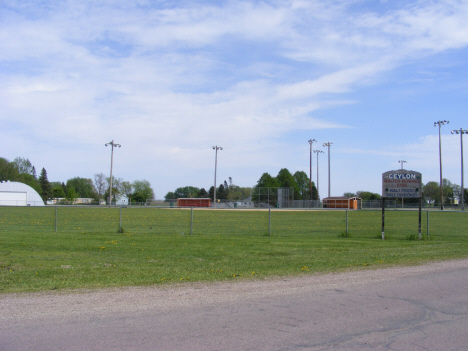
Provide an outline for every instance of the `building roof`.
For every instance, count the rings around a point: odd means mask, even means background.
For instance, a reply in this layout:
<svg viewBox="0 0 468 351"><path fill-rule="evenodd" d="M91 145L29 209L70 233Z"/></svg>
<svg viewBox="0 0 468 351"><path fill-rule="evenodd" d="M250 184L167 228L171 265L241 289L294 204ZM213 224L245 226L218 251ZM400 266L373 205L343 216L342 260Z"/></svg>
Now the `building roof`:
<svg viewBox="0 0 468 351"><path fill-rule="evenodd" d="M26 184L18 182L2 181L0 184L0 205L7 206L44 206L44 202L38 193L33 188Z"/></svg>

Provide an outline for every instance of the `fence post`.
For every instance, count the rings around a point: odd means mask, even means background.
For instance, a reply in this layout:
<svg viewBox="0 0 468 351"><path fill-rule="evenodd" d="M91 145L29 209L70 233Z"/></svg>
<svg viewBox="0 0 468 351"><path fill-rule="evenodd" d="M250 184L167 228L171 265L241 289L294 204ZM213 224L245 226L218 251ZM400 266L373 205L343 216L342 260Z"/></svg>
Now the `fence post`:
<svg viewBox="0 0 468 351"><path fill-rule="evenodd" d="M429 238L429 210L427 210L427 238Z"/></svg>
<svg viewBox="0 0 468 351"><path fill-rule="evenodd" d="M346 237L348 234L348 209L346 209Z"/></svg>
<svg viewBox="0 0 468 351"><path fill-rule="evenodd" d="M55 232L57 232L57 206L55 206Z"/></svg>
<svg viewBox="0 0 468 351"><path fill-rule="evenodd" d="M119 215L119 232L123 231L122 230L122 225L121 221L122 215L122 206L120 206Z"/></svg>
<svg viewBox="0 0 468 351"><path fill-rule="evenodd" d="M193 207L191 207L191 220L190 235L194 234L193 233Z"/></svg>
<svg viewBox="0 0 468 351"><path fill-rule="evenodd" d="M268 230L269 236L271 236L271 208L269 208L269 215Z"/></svg>

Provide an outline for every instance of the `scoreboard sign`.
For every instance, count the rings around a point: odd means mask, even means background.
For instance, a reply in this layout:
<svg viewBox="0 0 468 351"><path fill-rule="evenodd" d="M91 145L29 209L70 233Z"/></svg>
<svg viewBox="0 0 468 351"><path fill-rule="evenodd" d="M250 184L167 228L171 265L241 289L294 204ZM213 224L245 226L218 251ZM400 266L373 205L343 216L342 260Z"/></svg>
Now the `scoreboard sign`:
<svg viewBox="0 0 468 351"><path fill-rule="evenodd" d="M387 198L421 198L421 194L422 178L421 173L413 171L406 170L400 169L402 170L389 171L382 174L382 197Z"/></svg>

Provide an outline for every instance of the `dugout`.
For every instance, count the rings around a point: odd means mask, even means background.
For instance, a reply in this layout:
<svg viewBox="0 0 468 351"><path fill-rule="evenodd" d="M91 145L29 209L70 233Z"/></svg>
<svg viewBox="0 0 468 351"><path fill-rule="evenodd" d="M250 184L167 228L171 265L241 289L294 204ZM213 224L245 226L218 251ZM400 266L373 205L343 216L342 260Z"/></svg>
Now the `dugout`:
<svg viewBox="0 0 468 351"><path fill-rule="evenodd" d="M328 197L323 199L322 204L323 204L323 208L330 208L351 209L361 209L362 207L362 199L357 197Z"/></svg>
<svg viewBox="0 0 468 351"><path fill-rule="evenodd" d="M209 198L178 198L177 201L177 207L211 207L211 199Z"/></svg>

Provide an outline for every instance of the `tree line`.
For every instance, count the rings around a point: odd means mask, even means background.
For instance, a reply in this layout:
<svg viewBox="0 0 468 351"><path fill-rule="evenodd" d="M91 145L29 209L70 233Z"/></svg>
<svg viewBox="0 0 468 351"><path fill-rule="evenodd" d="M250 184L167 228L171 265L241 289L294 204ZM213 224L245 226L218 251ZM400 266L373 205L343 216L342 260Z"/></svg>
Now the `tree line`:
<svg viewBox="0 0 468 351"><path fill-rule="evenodd" d="M46 169L43 167L38 178L36 174L36 169L27 158L17 157L11 162L5 158L0 157L0 181L14 181L26 184L36 190L44 201L55 199L63 199L68 202L73 202L78 198L90 198L98 202L109 198L110 178L101 173L95 174L93 179L78 177L71 178L65 182L53 181L49 181ZM121 178L113 177L112 186L112 201L116 201L118 197L122 195L128 198L129 202L145 202L150 199L154 199L154 192L149 181L145 180L138 180L131 182L125 181Z"/></svg>
<svg viewBox="0 0 468 351"><path fill-rule="evenodd" d="M216 198L220 200L226 200L230 201L243 200L249 198L252 193L260 193L254 189L265 188L293 188L293 195L294 199L299 200L303 199L306 200L318 200L318 193L314 182L312 182L312 193L310 187L310 179L304 171L296 171L293 176L288 169L284 168L274 177L266 172L261 175L253 189L249 187L241 187L234 184L229 176L229 184L226 180L219 185L216 190ZM166 201L174 200L178 198L209 198L214 199L214 186L211 186L207 192L205 188L199 188L192 186L178 187L174 192L168 192L165 196ZM258 195L254 195L251 201L259 201Z"/></svg>

